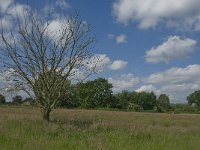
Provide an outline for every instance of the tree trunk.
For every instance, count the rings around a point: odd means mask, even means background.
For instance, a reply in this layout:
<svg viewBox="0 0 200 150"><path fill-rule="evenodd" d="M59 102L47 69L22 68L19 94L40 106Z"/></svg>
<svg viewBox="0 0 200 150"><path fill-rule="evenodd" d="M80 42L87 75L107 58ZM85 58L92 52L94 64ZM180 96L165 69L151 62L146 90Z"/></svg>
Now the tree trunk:
<svg viewBox="0 0 200 150"><path fill-rule="evenodd" d="M50 114L51 110L49 109L45 110L43 112L43 119L48 122L50 121Z"/></svg>

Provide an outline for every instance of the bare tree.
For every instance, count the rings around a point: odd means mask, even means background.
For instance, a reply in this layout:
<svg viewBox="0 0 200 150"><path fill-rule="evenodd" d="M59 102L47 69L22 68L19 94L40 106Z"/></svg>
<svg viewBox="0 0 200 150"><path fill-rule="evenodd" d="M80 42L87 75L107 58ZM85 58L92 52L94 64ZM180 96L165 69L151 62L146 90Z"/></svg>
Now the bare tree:
<svg viewBox="0 0 200 150"><path fill-rule="evenodd" d="M76 76L77 71L83 73L87 76L94 72L95 66L94 62L90 62L92 57L94 57L91 52L95 43L95 39L91 36L89 26L83 21L82 21L78 15L69 16L65 17L59 25L59 28L52 30L52 23L51 21L41 17L36 13L29 14L25 12L23 18L19 18L16 22L17 26L15 31L7 35L2 28L1 33L1 47L0 51L1 63L9 70L11 75L7 77L12 81L10 86L12 90L22 90L36 99L36 103L40 106L43 117L43 119L49 121L50 117L50 113L55 107L60 98L68 91L66 88L66 81Z"/></svg>

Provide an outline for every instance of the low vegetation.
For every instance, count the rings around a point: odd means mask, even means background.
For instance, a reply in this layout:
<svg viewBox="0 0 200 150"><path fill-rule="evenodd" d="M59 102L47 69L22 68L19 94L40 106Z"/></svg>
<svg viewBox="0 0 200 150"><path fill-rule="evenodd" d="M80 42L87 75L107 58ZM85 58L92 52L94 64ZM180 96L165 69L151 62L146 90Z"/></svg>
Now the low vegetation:
<svg viewBox="0 0 200 150"><path fill-rule="evenodd" d="M13 106L0 106L0 140L1 150L37 150L63 150L69 149L86 150L94 149L98 150L123 150L121 149L130 150L187 150L189 149L194 150L199 150L200 130L200 116L193 114L176 114L154 113L107 111L94 110L58 109L52 112L52 120L50 124L45 123L40 116L40 110L36 108Z"/></svg>

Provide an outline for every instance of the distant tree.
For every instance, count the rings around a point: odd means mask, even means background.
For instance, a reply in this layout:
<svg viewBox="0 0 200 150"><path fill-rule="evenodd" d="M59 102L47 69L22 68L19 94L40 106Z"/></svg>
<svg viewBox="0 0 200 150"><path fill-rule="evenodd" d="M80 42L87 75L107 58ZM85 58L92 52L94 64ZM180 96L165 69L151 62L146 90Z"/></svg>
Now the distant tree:
<svg viewBox="0 0 200 150"><path fill-rule="evenodd" d="M157 104L156 100L156 96L152 91L151 93L145 92L138 92L140 93L133 91L131 92L127 91L123 91L114 95L116 100L116 107L122 109L129 109L137 111L148 110L153 110L153 109Z"/></svg>
<svg viewBox="0 0 200 150"><path fill-rule="evenodd" d="M153 110L154 106L156 106L156 98L157 98L155 94L152 92L151 93L147 92L139 92L137 97L137 101L136 104L137 104L142 108L144 109L142 110Z"/></svg>
<svg viewBox="0 0 200 150"><path fill-rule="evenodd" d="M133 107L131 106L136 106L137 104L136 105L137 97L137 93L133 91L134 92L127 91L123 91L120 93L118 93L114 95L117 101L116 103L116 107L121 109L125 109L129 108L127 109L132 109Z"/></svg>
<svg viewBox="0 0 200 150"><path fill-rule="evenodd" d="M126 109L128 106L129 102L131 98L130 93L127 91L122 91L121 93L117 93L114 95L116 100L116 102L115 107L116 107L120 109Z"/></svg>
<svg viewBox="0 0 200 150"><path fill-rule="evenodd" d="M30 97L26 97L23 101L24 102L29 102L34 101L34 99Z"/></svg>
<svg viewBox="0 0 200 150"><path fill-rule="evenodd" d="M162 107L167 108L171 105L170 104L169 96L168 96L165 94L161 94L158 98L158 104Z"/></svg>
<svg viewBox="0 0 200 150"><path fill-rule="evenodd" d="M22 103L23 99L21 96L17 95L18 96L13 97L13 101L12 102L17 105L20 105Z"/></svg>
<svg viewBox="0 0 200 150"><path fill-rule="evenodd" d="M77 105L79 105L77 100L76 98L75 89L75 85L72 85L70 81L68 80L66 80L65 83L65 94L62 95L62 97L60 97L60 99L57 105L58 105L58 107L74 108L79 106Z"/></svg>
<svg viewBox="0 0 200 150"><path fill-rule="evenodd" d="M196 91L192 93L187 97L188 103L189 104L191 105L194 104L198 107L200 107L200 90L199 90L197 91Z"/></svg>
<svg viewBox="0 0 200 150"><path fill-rule="evenodd" d="M5 97L4 96L0 94L0 105L3 104L7 103L6 102Z"/></svg>
<svg viewBox="0 0 200 150"><path fill-rule="evenodd" d="M36 105L36 103L35 99L31 98L32 97L28 97L24 99L23 102L23 103L27 102L31 103L29 104L33 106L34 105Z"/></svg>
<svg viewBox="0 0 200 150"><path fill-rule="evenodd" d="M105 79L103 78L99 78L92 81L89 81L85 83L81 83L77 84L76 89L76 96L80 103L81 107L89 108L102 107L110 107L111 104L112 106L112 100L113 100L112 96L112 92L111 87L112 89L112 84L108 83L109 82Z"/></svg>
<svg viewBox="0 0 200 150"><path fill-rule="evenodd" d="M144 109L142 107L135 103L129 103L127 108L128 110L132 110L138 112L142 111Z"/></svg>

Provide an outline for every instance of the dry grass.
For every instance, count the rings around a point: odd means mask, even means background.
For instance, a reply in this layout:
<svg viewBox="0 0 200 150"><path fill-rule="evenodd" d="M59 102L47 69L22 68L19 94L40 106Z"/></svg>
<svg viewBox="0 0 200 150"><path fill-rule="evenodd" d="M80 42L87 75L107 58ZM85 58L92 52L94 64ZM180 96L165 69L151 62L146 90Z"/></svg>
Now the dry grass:
<svg viewBox="0 0 200 150"><path fill-rule="evenodd" d="M34 149L40 150L50 149L54 150L65 149L107 149L119 150L123 149L150 150L189 150L187 149L196 150L200 150L198 145L200 138L200 115L190 114L169 114L147 113L124 112L112 111L88 110L77 110L57 109L52 114L52 121L50 124L46 124L41 118L39 109L27 107L0 107L0 149L4 150L11 149L19 150Z"/></svg>

